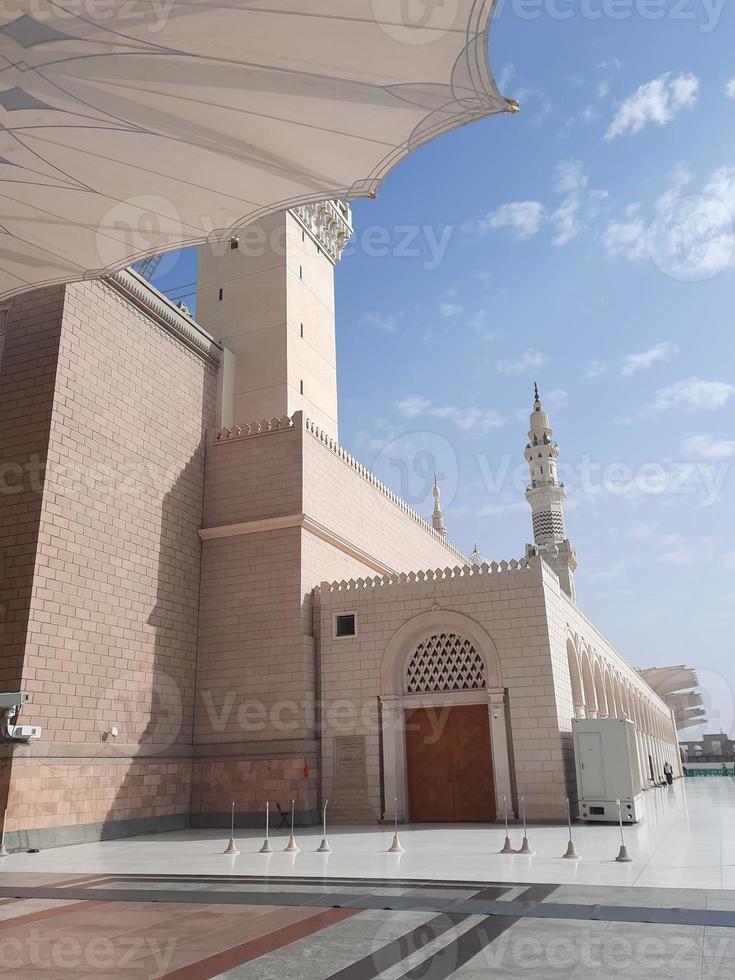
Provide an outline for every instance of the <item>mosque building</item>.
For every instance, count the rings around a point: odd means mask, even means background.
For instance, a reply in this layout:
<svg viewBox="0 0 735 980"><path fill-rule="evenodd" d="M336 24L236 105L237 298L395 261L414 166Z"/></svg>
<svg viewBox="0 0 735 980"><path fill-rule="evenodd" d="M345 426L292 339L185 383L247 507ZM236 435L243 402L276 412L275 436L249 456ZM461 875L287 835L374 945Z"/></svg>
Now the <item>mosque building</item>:
<svg viewBox="0 0 735 980"><path fill-rule="evenodd" d="M564 522L564 489L557 477L558 445L539 390L534 391L526 449L533 541L520 560L495 562L451 543L435 478L433 515L426 520L339 445L333 273L352 231L349 207L328 201L263 219L224 248L201 247L196 322L134 271L22 294L0 309L0 411L4 493L0 495L2 648L0 690L29 695L19 712L6 709L0 759L0 796L9 847L38 847L160 830L224 825L233 800L239 825L260 825L267 801L285 808L295 799L298 823L315 823L326 798L334 821L494 821L524 798L529 819L560 820L567 796L576 797L571 719L626 716L635 722L643 788L659 778L666 760L681 771L672 710L577 608L574 583L577 561Z"/></svg>

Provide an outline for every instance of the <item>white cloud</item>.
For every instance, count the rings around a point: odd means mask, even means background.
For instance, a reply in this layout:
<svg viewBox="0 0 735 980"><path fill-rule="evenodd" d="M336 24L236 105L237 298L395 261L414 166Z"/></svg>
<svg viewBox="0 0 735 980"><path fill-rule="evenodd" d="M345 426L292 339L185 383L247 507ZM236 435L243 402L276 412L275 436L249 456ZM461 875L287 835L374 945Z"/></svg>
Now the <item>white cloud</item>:
<svg viewBox="0 0 735 980"><path fill-rule="evenodd" d="M675 344L667 341L658 344L644 352L627 355L624 359L623 365L620 372L622 376L630 376L640 371L649 369L655 364L669 361L679 353L679 347Z"/></svg>
<svg viewBox="0 0 735 980"><path fill-rule="evenodd" d="M549 223L555 230L553 245L564 246L579 235L593 217L598 215L603 201L608 197L607 192L588 188L589 179L581 162L572 160L558 163L552 185L554 192L562 198L555 209L552 205L547 209L540 201L519 201L507 202L478 220L467 222L462 226L464 231L484 234L492 230L508 229L517 241L525 241L535 236L544 223Z"/></svg>
<svg viewBox="0 0 735 980"><path fill-rule="evenodd" d="M607 192L588 189L589 180L581 161L563 161L557 165L554 182L555 191L564 196L560 205L549 217L556 230L556 235L552 242L556 246L563 246L578 236L589 220L599 212L600 202L607 197Z"/></svg>
<svg viewBox="0 0 735 980"><path fill-rule="evenodd" d="M524 241L534 236L539 231L544 212L544 206L539 201L517 201L506 203L476 222L463 226L464 230L473 230L482 233L497 229L509 229L517 240Z"/></svg>
<svg viewBox="0 0 735 980"><path fill-rule="evenodd" d="M581 117L584 122L589 124L594 122L598 119L598 115L596 111L592 105L588 105L581 111Z"/></svg>
<svg viewBox="0 0 735 980"><path fill-rule="evenodd" d="M709 460L720 460L729 458L735 454L735 441L722 439L708 434L697 434L685 438L682 442L682 447L685 452Z"/></svg>
<svg viewBox="0 0 735 980"><path fill-rule="evenodd" d="M498 333L489 324L489 313L484 309L480 309L471 315L467 322L468 327L479 335L482 339L487 341L496 339Z"/></svg>
<svg viewBox="0 0 735 980"><path fill-rule="evenodd" d="M514 360L502 360L497 363L496 369L498 374L518 375L528 370L541 367L548 359L546 355L534 349L530 348Z"/></svg>
<svg viewBox="0 0 735 980"><path fill-rule="evenodd" d="M714 410L724 407L729 399L735 392L735 387L725 382L711 382L694 377L680 381L657 391L652 402L646 407L644 414L651 416L657 416L671 408L679 408L687 410Z"/></svg>
<svg viewBox="0 0 735 980"><path fill-rule="evenodd" d="M713 172L701 191L694 193L689 187L692 182L692 175L688 166L680 162L669 175L666 188L655 202L655 215L650 222L642 216L639 204L628 205L623 217L609 223L601 238L603 247L610 257L621 257L633 262L651 258L660 269L673 278L685 281L705 281L735 264L735 166L723 166Z"/></svg>
<svg viewBox="0 0 735 980"><path fill-rule="evenodd" d="M693 564L697 557L697 549L688 543L682 535L678 534L671 534L660 539L659 543L663 550L658 557L658 561L665 564L684 565Z"/></svg>
<svg viewBox="0 0 735 980"><path fill-rule="evenodd" d="M602 243L608 255L612 257L622 257L630 261L638 261L648 256L647 230L644 221L638 214L638 205L632 205L627 208L624 220L610 222L602 237Z"/></svg>
<svg viewBox="0 0 735 980"><path fill-rule="evenodd" d="M485 431L502 426L504 420L497 412L479 409L475 405L464 409L452 405L440 406L434 405L431 400L422 396L412 395L396 403L395 407L405 418L414 418L427 417L442 420L447 420L465 430L476 430Z"/></svg>
<svg viewBox="0 0 735 980"><path fill-rule="evenodd" d="M357 432L354 438L355 447L359 450L365 450L377 453L381 452L403 435L401 430L387 420L378 418L375 423L376 433L365 430L361 430Z"/></svg>
<svg viewBox="0 0 735 980"><path fill-rule="evenodd" d="M735 570L735 552L731 552L726 554L724 560L724 565L726 569L731 570Z"/></svg>
<svg viewBox="0 0 735 980"><path fill-rule="evenodd" d="M554 390L542 393L544 405L553 408L559 408L563 406L568 399L568 392L563 389L554 389Z"/></svg>
<svg viewBox="0 0 735 980"><path fill-rule="evenodd" d="M683 74L672 77L670 72L639 87L634 94L620 104L606 134L608 140L627 133L637 133L650 123L656 123L661 126L668 124L683 108L690 108L696 103L699 89L699 79L692 74Z"/></svg>
<svg viewBox="0 0 735 980"><path fill-rule="evenodd" d="M502 93L508 86L516 77L516 70L515 65L511 62L505 64L499 73L496 80L498 88Z"/></svg>
<svg viewBox="0 0 735 980"><path fill-rule="evenodd" d="M441 316L447 318L456 317L462 314L464 310L463 306L454 303L446 302L442 302L440 305L440 312Z"/></svg>
<svg viewBox="0 0 735 980"><path fill-rule="evenodd" d="M735 100L735 77L727 83L725 91L726 96L731 99Z"/></svg>
<svg viewBox="0 0 735 980"><path fill-rule="evenodd" d="M384 332L392 333L397 331L399 324L399 316L387 314L381 314L374 312L368 312L363 316L363 321L369 325Z"/></svg>
<svg viewBox="0 0 735 980"><path fill-rule="evenodd" d="M607 372L607 366L603 361L595 360L588 365L585 372L587 377L592 378L596 378Z"/></svg>
<svg viewBox="0 0 735 980"><path fill-rule="evenodd" d="M610 91L610 85L608 81L604 80L605 81L600 82L597 88L597 98L600 100L606 98Z"/></svg>
<svg viewBox="0 0 735 980"><path fill-rule="evenodd" d="M684 163L679 163L674 169L669 176L669 187L664 193L656 202L655 207L658 212L674 203L678 198L683 190L692 182L693 176L689 167Z"/></svg>

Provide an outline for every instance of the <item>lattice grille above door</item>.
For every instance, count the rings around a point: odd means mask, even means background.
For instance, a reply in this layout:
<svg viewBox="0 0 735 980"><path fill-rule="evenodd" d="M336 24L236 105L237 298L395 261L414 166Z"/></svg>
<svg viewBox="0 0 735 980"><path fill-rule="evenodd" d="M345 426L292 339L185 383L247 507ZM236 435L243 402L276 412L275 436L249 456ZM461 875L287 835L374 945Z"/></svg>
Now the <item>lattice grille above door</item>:
<svg viewBox="0 0 735 980"><path fill-rule="evenodd" d="M406 678L406 693L410 694L455 691L483 690L487 687L485 666L482 658L469 641L453 633L443 633L431 636L419 644L408 662Z"/></svg>

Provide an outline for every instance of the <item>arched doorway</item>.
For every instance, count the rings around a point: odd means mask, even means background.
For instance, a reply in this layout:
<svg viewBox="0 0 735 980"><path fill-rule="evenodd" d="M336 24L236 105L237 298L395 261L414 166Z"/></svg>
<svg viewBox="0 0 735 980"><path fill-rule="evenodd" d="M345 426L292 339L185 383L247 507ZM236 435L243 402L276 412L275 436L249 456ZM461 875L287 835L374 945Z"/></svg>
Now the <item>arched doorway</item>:
<svg viewBox="0 0 735 980"><path fill-rule="evenodd" d="M501 685L499 661L495 645L485 630L468 615L438 609L416 616L397 631L388 644L383 661L381 694L384 806L384 814L421 822L491 821L497 818L496 800L512 799L504 691Z"/></svg>
<svg viewBox="0 0 735 980"><path fill-rule="evenodd" d="M409 818L411 822L485 822L495 820L495 809L489 717L486 703L465 703L426 707L405 708L406 744L406 760ZM423 638L408 659L405 682L406 695L452 694L487 691L485 662L468 638L453 632L437 632Z"/></svg>

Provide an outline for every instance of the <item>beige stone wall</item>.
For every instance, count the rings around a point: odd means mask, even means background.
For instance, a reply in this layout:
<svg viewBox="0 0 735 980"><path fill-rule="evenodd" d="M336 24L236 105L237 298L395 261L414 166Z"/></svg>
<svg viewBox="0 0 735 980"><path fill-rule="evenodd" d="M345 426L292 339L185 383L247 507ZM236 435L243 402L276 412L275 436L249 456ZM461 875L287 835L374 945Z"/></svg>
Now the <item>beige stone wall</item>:
<svg viewBox="0 0 735 980"><path fill-rule="evenodd" d="M303 438L304 509L307 514L369 555L396 571L406 571L426 568L453 567L463 562L463 555L427 528L427 522L414 512L390 491L384 492L378 480L348 454L340 451L329 440L307 429Z"/></svg>
<svg viewBox="0 0 735 980"><path fill-rule="evenodd" d="M540 560L534 558L529 569L408 581L350 589L320 589L323 739L322 756L324 796L333 793L334 734L365 734L368 739L368 777L370 800L377 814L380 809L379 744L375 706L383 691L381 674L385 652L394 634L415 617L436 607L465 615L489 633L500 657L501 683L508 693L518 796L525 795L529 818L559 818L563 815L562 791L565 775L564 747L560 737ZM355 638L333 639L333 615L356 611L358 618L358 634Z"/></svg>
<svg viewBox="0 0 735 980"><path fill-rule="evenodd" d="M30 696L23 721L43 726L43 740L16 756L9 800L16 829L32 794L83 766L86 795L76 801L47 799L43 819L27 815L38 826L86 821L85 799L103 800L94 812L94 820L119 819L119 813L146 815L161 804L129 791L129 776L150 764L153 772L164 772L172 746L191 746L201 550L198 534L203 507L204 435L214 420L215 370L102 284L89 282L66 287L49 417L48 462L40 511L33 585L21 683ZM119 758L110 769L104 733L114 724L120 731L114 747ZM179 779L174 810L184 812L187 792ZM41 755L49 773L35 764ZM45 371L53 373L55 365L50 357ZM160 797L170 802L168 789Z"/></svg>
<svg viewBox="0 0 735 980"><path fill-rule="evenodd" d="M13 781L7 829L11 846L18 847L43 844L46 840L62 842L96 838L106 827L106 833L124 834L138 827L140 832L177 825L171 818L179 817L178 825L183 826L188 822L191 791L191 761L114 759L90 762L83 760L61 764L35 759L19 766L17 758L13 768Z"/></svg>
<svg viewBox="0 0 735 980"><path fill-rule="evenodd" d="M52 288L24 295L15 299L8 310L3 350L0 356L0 579L0 627L2 631L2 655L0 659L0 689L10 691L19 690L32 588L36 547L43 494L43 475L46 465L64 296L64 288Z"/></svg>

